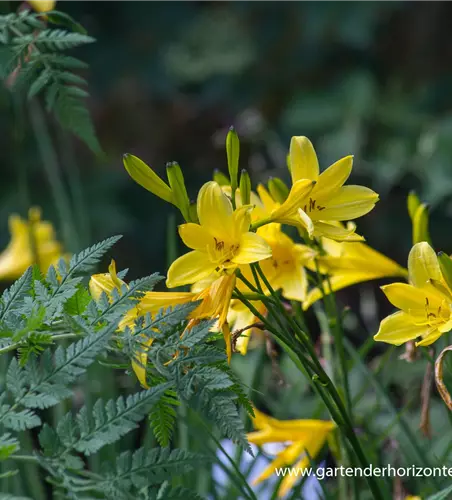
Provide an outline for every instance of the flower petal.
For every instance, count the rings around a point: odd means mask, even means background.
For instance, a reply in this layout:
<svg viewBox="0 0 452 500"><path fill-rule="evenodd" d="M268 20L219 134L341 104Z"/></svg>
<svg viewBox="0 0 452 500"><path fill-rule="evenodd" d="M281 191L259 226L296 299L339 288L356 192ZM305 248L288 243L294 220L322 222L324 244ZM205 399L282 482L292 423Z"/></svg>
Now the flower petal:
<svg viewBox="0 0 452 500"><path fill-rule="evenodd" d="M349 177L352 170L353 162L353 156L349 155L339 160L333 164L323 172L319 176L317 184L312 194L312 196L316 198L318 202L323 199L329 196L343 186L343 185Z"/></svg>
<svg viewBox="0 0 452 500"><path fill-rule="evenodd" d="M314 224L311 218L300 208L298 210L298 214L300 218L301 224L302 227L306 230L308 235L310 239L312 239L314 234L314 228L315 230Z"/></svg>
<svg viewBox="0 0 452 500"><path fill-rule="evenodd" d="M89 288L91 296L96 300L100 299L102 293L105 293L108 297L116 287L117 288L110 274L108 273L104 273L102 274L96 274L91 276L89 283Z"/></svg>
<svg viewBox="0 0 452 500"><path fill-rule="evenodd" d="M289 300L294 300L302 302L306 298L308 283L306 272L304 268L301 265L296 267L290 272L284 273L277 277L276 284L276 288L281 288L284 297Z"/></svg>
<svg viewBox="0 0 452 500"><path fill-rule="evenodd" d="M147 340L146 344L141 346L141 350L138 352L136 352L134 357L132 360L132 367L140 383L144 388L149 389L149 385L147 384L146 377L147 353L154 339L151 338Z"/></svg>
<svg viewBox="0 0 452 500"><path fill-rule="evenodd" d="M191 292L146 292L138 304L138 311L141 316L147 313L155 314L161 309L176 306L174 305L183 304L195 300L196 294Z"/></svg>
<svg viewBox="0 0 452 500"><path fill-rule="evenodd" d="M300 179L308 179L317 181L319 174L319 163L313 146L310 140L304 136L295 136L291 138L290 149L290 165L293 184Z"/></svg>
<svg viewBox="0 0 452 500"><path fill-rule="evenodd" d="M205 228L198 224L192 223L188 223L184 224L181 224L178 228L180 236L185 245L190 248L196 250L204 250L213 240L213 238L209 232Z"/></svg>
<svg viewBox="0 0 452 500"><path fill-rule="evenodd" d="M426 242L421 242L414 245L409 253L408 262L408 266L409 278L412 284L417 287L422 287L430 280L442 281L442 277L440 268L436 254L430 245Z"/></svg>
<svg viewBox="0 0 452 500"><path fill-rule="evenodd" d="M286 217L296 215L299 208L306 204L306 199L313 189L315 185L315 181L304 179L295 182L292 187L287 198L284 203L271 213L271 217L274 221L278 221L278 219L283 219Z"/></svg>
<svg viewBox="0 0 452 500"><path fill-rule="evenodd" d="M205 278L215 270L216 265L208 260L206 254L200 251L194 250L176 259L171 265L168 271L168 276L166 281L166 285L168 288L172 288L188 284L192 284Z"/></svg>
<svg viewBox="0 0 452 500"><path fill-rule="evenodd" d="M415 309L426 311L427 306L436 309L441 306L442 298L433 294L429 294L424 290L405 283L393 283L393 284L382 286L381 288L390 302L396 307L408 313L412 310Z"/></svg>
<svg viewBox="0 0 452 500"><path fill-rule="evenodd" d="M307 212L313 220L323 220L321 221L331 220L342 221L355 219L366 214L371 211L378 200L378 194L368 188L363 186L349 185L339 189L333 197L323 202L325 205L319 204L315 205L313 210Z"/></svg>
<svg viewBox="0 0 452 500"><path fill-rule="evenodd" d="M216 237L223 241L232 238L233 234L233 210L231 202L227 195L222 190L218 183L211 181L203 185L199 192L197 202L197 210L200 223L211 235Z"/></svg>
<svg viewBox="0 0 452 500"><path fill-rule="evenodd" d="M269 214L279 206L279 204L273 200L273 199L265 187L261 184L260 183L257 187L257 191L264 208L267 213Z"/></svg>
<svg viewBox="0 0 452 500"><path fill-rule="evenodd" d="M259 261L271 257L271 248L263 238L255 233L249 232L244 234L243 234L240 240L240 247L238 252L232 260L236 264L247 264Z"/></svg>
<svg viewBox="0 0 452 500"><path fill-rule="evenodd" d="M322 284L325 293L328 294L330 290L329 285L330 285L333 292L352 285L371 280L377 277L366 271L350 271L345 271L331 275L328 284L328 280L324 280ZM305 301L303 303L303 310L306 310L315 302L323 297L323 291L317 287L310 290Z"/></svg>
<svg viewBox="0 0 452 500"><path fill-rule="evenodd" d="M409 315L402 311L399 311L383 319L381 322L379 330L374 337L374 341L380 341L395 345L400 345L405 342L416 339L416 338L425 334L430 330L431 326L420 326L414 325Z"/></svg>
<svg viewBox="0 0 452 500"><path fill-rule="evenodd" d="M429 333L423 336L425 337L420 341L415 343L416 347L423 346L428 346L435 342L443 333L437 329L430 329Z"/></svg>
<svg viewBox="0 0 452 500"><path fill-rule="evenodd" d="M318 238L323 237L328 238L332 240L344 242L356 242L363 241L365 237L358 235L355 231L357 226L351 225L347 228L331 224L321 221L316 221L314 225L314 236Z"/></svg>
<svg viewBox="0 0 452 500"><path fill-rule="evenodd" d="M235 231L235 237L238 238L244 233L248 232L251 222L251 214L253 209L253 205L244 205L234 211L233 216L234 225Z"/></svg>
<svg viewBox="0 0 452 500"><path fill-rule="evenodd" d="M302 452L304 448L304 442L294 442L278 453L276 457L264 470L260 475L253 483L255 485L267 479L275 473L275 469L284 466L292 465L296 459Z"/></svg>

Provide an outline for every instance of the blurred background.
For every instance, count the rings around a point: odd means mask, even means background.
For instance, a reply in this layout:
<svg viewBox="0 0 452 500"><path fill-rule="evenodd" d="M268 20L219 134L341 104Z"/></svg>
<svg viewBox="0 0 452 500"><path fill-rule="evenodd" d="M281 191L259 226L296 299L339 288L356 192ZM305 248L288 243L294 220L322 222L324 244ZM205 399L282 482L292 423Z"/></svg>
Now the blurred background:
<svg viewBox="0 0 452 500"><path fill-rule="evenodd" d="M43 217L54 222L63 240L65 236L53 196L48 162L58 169L73 198L75 237L65 242L72 252L116 233L125 235L114 252L119 268L130 267L130 278L167 270L167 238L173 241L177 220L173 208L135 184L123 169L122 154L134 153L163 175L167 161L178 161L183 168L190 193L194 198L201 184L211 178L214 168L226 172L225 137L228 127L234 124L241 138L241 168L247 168L256 184L273 176L288 177L285 160L291 135L308 135L315 145L323 168L348 153L356 156L351 182L370 186L382 197L374 211L359 221L359 229L369 243L404 266L411 243L411 227L406 207L406 196L412 188L431 205L431 232L435 247L451 253L452 133L452 39L450 32L452 5L446 2L130 2L62 2L58 3L57 8L75 17L98 42L72 52L91 66L85 75L90 83L90 108L106 158L97 158L79 141L60 136L55 128L56 158L42 159L26 119L20 124L14 117L11 94L4 87L0 92L0 165L0 249L8 243L7 217L12 211L25 215L29 203L43 207ZM349 304L366 299L366 291L377 296L385 314L391 307L375 286L379 284L353 287L340 293ZM16 9L19 4L2 2L3 10Z"/></svg>

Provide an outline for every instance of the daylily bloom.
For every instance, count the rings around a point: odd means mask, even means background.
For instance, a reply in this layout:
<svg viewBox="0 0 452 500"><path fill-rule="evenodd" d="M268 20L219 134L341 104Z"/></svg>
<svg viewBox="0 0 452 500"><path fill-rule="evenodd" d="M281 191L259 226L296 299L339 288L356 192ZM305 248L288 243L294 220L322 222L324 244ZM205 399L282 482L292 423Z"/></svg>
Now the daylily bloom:
<svg viewBox="0 0 452 500"><path fill-rule="evenodd" d="M140 317L148 313L153 314L157 313L161 308L173 307L193 300L194 294L187 292L147 292L142 298L139 303L128 311L118 325L120 331L124 331L127 327L133 330L135 321ZM109 298L115 288L119 293L122 287L128 285L117 276L115 260L111 260L108 273L94 274L91 278L89 284L89 289L92 296L96 301L100 299L102 292ZM141 385L147 388L145 367L147 362L147 355L145 350L137 354L137 359L132 359L132 367ZM149 339L145 348L149 348L153 339Z"/></svg>
<svg viewBox="0 0 452 500"><path fill-rule="evenodd" d="M9 216L9 226L11 237L9 244L0 255L0 279L7 280L13 280L17 279L34 263L38 264L42 272L46 272L51 265L56 263L63 255L62 245L56 239L54 228L50 222L40 220L41 213L38 208L32 208L29 212L29 220L25 220L16 215Z"/></svg>
<svg viewBox="0 0 452 500"><path fill-rule="evenodd" d="M228 325L229 323L232 327L232 334L241 330L247 329L236 339L235 347L238 352L243 355L247 353L251 337L260 331L256 328L247 328L250 326L260 321L259 318L254 315L239 299L232 299L227 316ZM262 315L266 315L266 309L262 302L258 301L252 301L252 303Z"/></svg>
<svg viewBox="0 0 452 500"><path fill-rule="evenodd" d="M55 8L56 2L55 0L28 0L28 2L33 9L37 12L46 12L51 11Z"/></svg>
<svg viewBox="0 0 452 500"><path fill-rule="evenodd" d="M198 322L204 319L218 319L215 328L222 331L225 339L227 356L229 362L232 354L231 345L230 330L227 321L227 315L235 280L235 275L224 275L215 278L209 283L205 283L205 287L195 292L146 292L137 304L127 312L118 325L120 332L128 327L133 330L135 321L148 313L152 315L158 313L160 309L195 301L200 301L199 305L190 313L187 331ZM117 276L115 263L112 259L108 273L95 274L91 278L89 284L90 293L95 300L99 300L103 292L110 297L114 289L120 292L122 287L128 285ZM143 386L147 388L145 367L147 362L147 355L146 350L151 346L153 339L148 339L143 349L137 356L137 360L132 360L132 366L138 379Z"/></svg>
<svg viewBox="0 0 452 500"><path fill-rule="evenodd" d="M376 279L390 277L407 277L407 270L392 260L364 243L356 242L338 242L323 238L322 243L326 255L316 257L321 272L329 275L329 280L324 280L321 288L317 287L310 290L303 304L303 310L307 309L315 302L323 297L323 292L327 294L355 284ZM309 268L315 271L315 265L311 263Z"/></svg>
<svg viewBox="0 0 452 500"><path fill-rule="evenodd" d="M366 187L355 185L343 186L351 173L353 161L353 156L343 157L320 174L317 156L311 142L305 136L292 137L290 148L290 162L293 187L302 180L309 180L315 183L313 189L297 207L298 217L296 226L301 224L311 238L323 236L340 241L358 241L364 239L355 234L355 228L346 228L335 225L335 221L346 221L355 219L364 215L371 211L378 200L378 194ZM283 220L277 221L293 224L293 216L291 221Z"/></svg>
<svg viewBox="0 0 452 500"><path fill-rule="evenodd" d="M437 255L427 242L421 242L414 245L410 252L408 259L408 272L410 284L396 283L381 287L390 302L400 310L382 320L379 331L373 338L377 341L381 341L396 345L419 338L423 339L416 342L416 346L427 346L433 343L443 334L452 329L452 292L443 277Z"/></svg>
<svg viewBox="0 0 452 500"><path fill-rule="evenodd" d="M332 421L312 420L291 420L281 421L266 415L258 410L254 409L255 416L252 420L257 431L249 433L247 437L249 442L261 446L268 443L282 443L287 445L261 474L255 482L256 484L268 478L275 473L276 468L287 466L292 466L297 469L304 469L310 465L310 460L314 460L321 450L335 426ZM278 497L284 497L292 488L297 480L297 476L288 474L283 479L278 491Z"/></svg>
<svg viewBox="0 0 452 500"><path fill-rule="evenodd" d="M200 224L188 223L179 226L179 234L186 245L193 250L174 261L168 271L167 284L168 288L172 288L201 281L216 271L222 274L231 274L239 265L252 263L268 258L271 254L271 250L267 243L257 234L249 231L251 221L250 216L251 206L244 206L234 211L230 199L216 182L210 180L200 190L197 201L197 211Z"/></svg>
<svg viewBox="0 0 452 500"><path fill-rule="evenodd" d="M302 301L306 299L308 283L305 267L315 256L317 252L306 245L301 244L297 244L287 235L281 229L281 225L276 223L272 223L258 229L258 234L264 238L271 248L272 252L272 256L268 259L262 261L260 265L272 288L276 290L281 289L283 295L286 299Z"/></svg>

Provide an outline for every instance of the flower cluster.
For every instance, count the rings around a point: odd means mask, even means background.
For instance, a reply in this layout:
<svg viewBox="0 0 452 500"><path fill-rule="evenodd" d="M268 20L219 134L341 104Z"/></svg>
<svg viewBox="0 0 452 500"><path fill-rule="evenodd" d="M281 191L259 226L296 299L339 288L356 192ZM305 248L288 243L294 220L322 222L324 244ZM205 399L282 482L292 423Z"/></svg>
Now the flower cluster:
<svg viewBox="0 0 452 500"><path fill-rule="evenodd" d="M180 166L176 163L167 164L167 183L142 161L133 155L124 155L125 169L137 183L179 210L184 220L178 229L181 240L189 250L171 263L166 278L167 291L145 293L119 324L119 332L129 329L133 334L137 319L147 314L155 315L160 309L191 302L196 302L183 335L189 335L192 327L204 319L215 320L212 330L223 333L228 363L234 352L246 355L251 336L266 330L267 309L272 312L267 299L277 297L282 308L294 310L297 305L301 314L322 298L350 285L381 278L406 278L409 283L395 283L381 287L383 292L398 311L383 320L374 340L397 345L411 341L417 346L427 346L452 329L452 259L433 250L428 232L428 209L412 194L407 201L413 227L413 247L409 255L407 270L365 243L353 221L373 210L379 196L368 187L346 184L352 170L353 156L346 156L321 172L313 144L305 137L292 137L288 159L291 185L287 186L281 179L271 178L267 185L259 184L253 190L247 170L239 171L239 139L231 128L226 141L229 176L217 174L200 188L196 201L191 203ZM316 420L279 421L254 409L253 423L256 431L248 434L249 441L259 446L272 442L284 443L284 447L257 480L267 479L277 467L294 464L298 468L305 468L317 456L335 428L337 422ZM51 224L41 220L39 210L31 209L27 221L12 215L10 219L11 241L0 256L0 279L16 279L34 262L44 271L64 255ZM93 275L88 286L95 301L123 294L129 287L118 275L113 260L107 273ZM147 339L131 363L140 385L148 387L147 366L152 340ZM292 487L297 477L288 475L281 483L278 494L283 497Z"/></svg>

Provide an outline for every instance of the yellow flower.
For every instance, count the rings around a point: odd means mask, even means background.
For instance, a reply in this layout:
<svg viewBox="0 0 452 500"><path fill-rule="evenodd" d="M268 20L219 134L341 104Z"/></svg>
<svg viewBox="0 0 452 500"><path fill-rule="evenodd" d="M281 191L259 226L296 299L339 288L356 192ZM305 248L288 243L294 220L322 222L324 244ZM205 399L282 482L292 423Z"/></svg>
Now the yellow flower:
<svg viewBox="0 0 452 500"><path fill-rule="evenodd" d="M37 12L46 12L51 11L55 8L56 2L57 1L51 0L28 0L28 2L33 9Z"/></svg>
<svg viewBox="0 0 452 500"><path fill-rule="evenodd" d="M137 319L149 313L154 316L159 310L194 301L200 301L199 305L190 313L187 331L202 319L218 319L215 328L222 331L225 339L227 356L229 362L232 355L230 331L227 321L227 315L236 278L234 274L232 275L215 276L210 282L205 282L203 287L194 292L146 292L135 307L131 308L117 326L121 332L127 327L133 330L134 324ZM95 300L99 300L103 292L110 298L114 288L120 292L122 287L128 285L117 277L115 261L111 260L108 273L96 274L91 277L89 284L90 293ZM136 360L132 360L132 366L139 381L144 387L148 387L146 381L147 350L152 344L153 338L147 340Z"/></svg>
<svg viewBox="0 0 452 500"><path fill-rule="evenodd" d="M298 206L299 220L310 237L327 237L339 241L358 241L364 239L355 234L355 227L346 228L337 226L334 222L352 220L362 216L371 211L378 200L378 194L365 186L351 185L343 186L351 173L353 161L353 156L343 157L319 175L319 164L314 148L308 138L301 136L292 138L290 146L290 163L293 186L302 180L309 180L317 182L312 190Z"/></svg>
<svg viewBox="0 0 452 500"><path fill-rule="evenodd" d="M271 257L261 262L261 267L274 290L281 289L283 295L286 299L302 301L306 299L308 283L305 267L316 255L316 251L303 244L297 244L287 235L281 229L281 225L276 223L272 223L258 229L258 233L270 246L272 253Z"/></svg>
<svg viewBox="0 0 452 500"><path fill-rule="evenodd" d="M0 279L7 280L14 280L20 277L27 269L31 265L36 262L39 266L42 272L46 272L51 264L55 264L63 255L62 245L56 239L54 228L50 222L40 220L40 210L36 208L32 208L29 212L29 221L25 220L16 215L9 216L9 226L11 237L9 244L0 255Z"/></svg>
<svg viewBox="0 0 452 500"><path fill-rule="evenodd" d="M314 460L326 442L331 431L336 427L332 421L312 420L293 420L281 421L268 416L255 409L255 417L252 422L257 431L249 433L247 437L249 442L261 446L268 443L289 443L285 449L278 453L276 457L257 479L256 484L268 478L275 473L275 468L289 466L299 469L304 469L310 465L310 459ZM278 491L278 496L283 497L291 490L297 480L297 476L288 474L283 479Z"/></svg>
<svg viewBox="0 0 452 500"><path fill-rule="evenodd" d="M256 328L246 329L250 326L260 321L240 300L233 299L230 304L227 319L228 323L232 326L232 334L240 330L247 329L240 335L236 341L235 346L238 352L244 356L247 352L251 337L260 331ZM259 301L252 301L252 303L261 314L265 315L266 311L265 306Z"/></svg>
<svg viewBox="0 0 452 500"><path fill-rule="evenodd" d="M404 500L421 500L423 499L419 496L415 495L407 495Z"/></svg>
<svg viewBox="0 0 452 500"><path fill-rule="evenodd" d="M352 285L366 281L387 277L407 277L407 270L400 266L395 262L364 243L356 242L338 242L324 238L322 242L326 255L318 257L319 267L322 273L329 274L329 280L324 280L322 285L323 289L326 294L330 293L329 283L333 292ZM323 297L322 290L317 287L309 291L306 299L303 303L303 309L306 310L315 302ZM315 265L311 264L310 268L315 271Z"/></svg>
<svg viewBox="0 0 452 500"><path fill-rule="evenodd" d="M444 333L452 329L452 292L443 278L437 256L429 244L425 242L421 242L414 245L410 252L408 259L408 271L410 284L398 283L383 286L382 289L390 302L400 310L382 320L379 331L373 338L377 341L381 341L396 345L422 337L420 341L416 342L416 346L427 346L433 343Z"/></svg>
<svg viewBox="0 0 452 500"><path fill-rule="evenodd" d="M167 287L171 288L194 283L204 279L216 271L229 274L240 265L262 260L271 256L271 251L267 243L257 234L249 231L251 220L250 216L251 206L242 206L234 212L230 199L216 182L212 181L205 184L199 192L197 203L197 211L200 224L190 223L179 225L179 232L182 239L187 246L193 250L174 261L168 270Z"/></svg>
<svg viewBox="0 0 452 500"><path fill-rule="evenodd" d="M135 321L140 317L148 313L155 314L162 308L173 307L194 300L195 294L188 292L147 292L141 299L139 303L128 311L118 325L119 330L122 331L127 327L133 329ZM89 289L92 296L96 301L100 299L102 293L104 293L110 298L114 288L120 292L122 287L128 285L118 277L116 271L116 265L114 260L112 260L109 267L109 273L96 274L91 277L89 284ZM144 350L137 355L137 360L132 360L132 367L139 381L144 387L148 387L146 381L146 372L145 368L147 361L147 355ZM145 348L150 348L153 339L149 339Z"/></svg>

